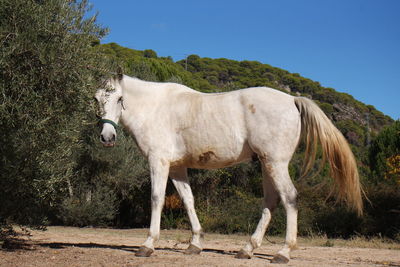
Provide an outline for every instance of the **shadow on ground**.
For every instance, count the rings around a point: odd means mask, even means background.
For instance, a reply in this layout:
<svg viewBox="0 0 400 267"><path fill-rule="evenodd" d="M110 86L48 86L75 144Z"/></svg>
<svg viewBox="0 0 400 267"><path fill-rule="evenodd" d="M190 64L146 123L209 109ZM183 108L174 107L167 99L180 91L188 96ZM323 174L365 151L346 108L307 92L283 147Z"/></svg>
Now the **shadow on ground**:
<svg viewBox="0 0 400 267"><path fill-rule="evenodd" d="M37 244L38 246L51 248L52 249L62 249L68 247L91 248L100 248L120 250L126 251L134 253L139 250L140 246L113 245L106 244L90 243L69 243L53 242L48 243L41 243ZM233 256L236 255L237 251L229 251L218 249L214 249L206 248L201 251L204 253L214 253L224 255L229 255ZM156 250L163 251L167 251L179 253L184 253L184 250L180 249L171 248L167 248L156 248ZM268 254L254 253L254 257L262 259L271 260L273 256Z"/></svg>

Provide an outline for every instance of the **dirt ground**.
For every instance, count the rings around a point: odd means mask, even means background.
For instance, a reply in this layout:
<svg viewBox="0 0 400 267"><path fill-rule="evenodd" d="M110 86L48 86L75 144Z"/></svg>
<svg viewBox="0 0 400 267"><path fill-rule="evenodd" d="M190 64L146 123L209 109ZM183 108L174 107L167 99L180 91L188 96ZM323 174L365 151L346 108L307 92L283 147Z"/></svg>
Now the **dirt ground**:
<svg viewBox="0 0 400 267"><path fill-rule="evenodd" d="M89 228L49 227L47 231L32 231L30 235L22 236L18 242L4 245L7 249L0 249L0 267L47 267L51 266L64 267L99 266L103 267L114 266L122 267L151 266L226 266L230 267L241 266L316 266L320 267L329 266L400 266L400 244L386 246L381 244L360 244L363 248L359 248L352 244L348 247L335 240L320 240L316 242L310 242L306 240L299 239L299 250L293 251L291 261L284 265L269 263L273 256L283 244L283 238L270 238L274 241L265 240L263 246L257 250L253 258L248 260L235 259L234 255L245 244L248 237L244 236L210 234L205 236L204 249L200 255L188 256L183 254L183 250L187 247L191 232L184 230L163 230L155 252L150 258L135 258L134 253L145 239L147 231L143 229L123 230Z"/></svg>

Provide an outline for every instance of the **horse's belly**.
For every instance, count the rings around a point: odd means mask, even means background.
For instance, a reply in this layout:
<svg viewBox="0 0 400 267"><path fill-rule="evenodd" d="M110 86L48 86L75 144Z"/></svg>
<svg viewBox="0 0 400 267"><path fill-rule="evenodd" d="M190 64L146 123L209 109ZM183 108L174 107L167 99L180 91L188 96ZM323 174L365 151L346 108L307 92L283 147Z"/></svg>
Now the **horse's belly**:
<svg viewBox="0 0 400 267"><path fill-rule="evenodd" d="M180 123L176 130L175 147L175 154L186 167L193 168L209 169L220 168L233 165L252 158L253 153L247 141L247 132L243 115L240 107L240 103L237 97L230 97L233 98L223 101L224 105L220 103L210 101L203 105L201 110L195 114L191 120L186 119L182 117L178 120Z"/></svg>
<svg viewBox="0 0 400 267"><path fill-rule="evenodd" d="M254 153L246 142L246 143L239 147L231 148L228 147L218 148L210 146L205 147L202 149L197 149L186 154L184 158L176 163L178 164L171 163L171 165L183 165L190 168L207 169L213 169L226 167L234 165L238 163L250 160L253 157Z"/></svg>

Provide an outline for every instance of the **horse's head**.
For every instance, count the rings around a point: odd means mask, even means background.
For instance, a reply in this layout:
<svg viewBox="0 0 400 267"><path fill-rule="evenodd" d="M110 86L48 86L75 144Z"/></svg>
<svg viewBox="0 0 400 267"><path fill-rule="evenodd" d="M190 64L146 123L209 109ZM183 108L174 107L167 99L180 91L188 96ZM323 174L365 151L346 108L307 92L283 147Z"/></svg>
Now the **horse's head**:
<svg viewBox="0 0 400 267"><path fill-rule="evenodd" d="M95 97L99 105L99 115L103 124L103 126L100 137L100 140L104 146L110 147L114 146L116 139L116 132L117 124L121 116L121 114L124 108L123 105L121 79L116 79L112 78L105 81L105 86L97 91Z"/></svg>

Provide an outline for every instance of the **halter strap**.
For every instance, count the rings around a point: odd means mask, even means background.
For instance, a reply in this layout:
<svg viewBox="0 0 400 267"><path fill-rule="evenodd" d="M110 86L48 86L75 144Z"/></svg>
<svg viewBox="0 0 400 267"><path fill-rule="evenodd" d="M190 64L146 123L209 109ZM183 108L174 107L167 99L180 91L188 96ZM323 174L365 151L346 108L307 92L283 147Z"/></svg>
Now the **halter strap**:
<svg viewBox="0 0 400 267"><path fill-rule="evenodd" d="M107 119L102 119L99 121L103 123L103 124L107 123L111 124L116 130L118 127L118 126L114 121Z"/></svg>

